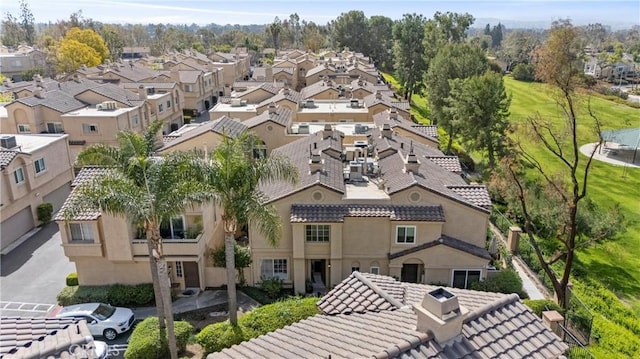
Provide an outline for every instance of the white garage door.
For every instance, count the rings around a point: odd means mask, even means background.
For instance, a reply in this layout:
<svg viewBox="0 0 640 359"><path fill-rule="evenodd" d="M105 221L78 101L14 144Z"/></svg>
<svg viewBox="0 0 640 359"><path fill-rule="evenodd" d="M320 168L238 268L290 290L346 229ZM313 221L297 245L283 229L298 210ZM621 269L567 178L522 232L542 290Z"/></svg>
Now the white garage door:
<svg viewBox="0 0 640 359"><path fill-rule="evenodd" d="M0 249L2 250L17 239L34 228L34 220L32 215L30 205L3 222L0 226Z"/></svg>

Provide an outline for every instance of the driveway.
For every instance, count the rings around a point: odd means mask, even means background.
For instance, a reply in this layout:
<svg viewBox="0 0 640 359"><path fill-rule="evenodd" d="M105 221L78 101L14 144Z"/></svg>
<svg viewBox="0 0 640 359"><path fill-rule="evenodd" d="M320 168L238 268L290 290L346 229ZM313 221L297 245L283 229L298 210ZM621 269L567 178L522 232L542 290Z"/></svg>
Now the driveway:
<svg viewBox="0 0 640 359"><path fill-rule="evenodd" d="M30 317L45 316L48 311L46 307L57 304L56 295L66 286L65 281L67 274L75 271L75 264L69 261L65 255L61 246L61 240L57 224L52 222L46 225L34 235L9 253L0 257L0 316L26 316Z"/></svg>

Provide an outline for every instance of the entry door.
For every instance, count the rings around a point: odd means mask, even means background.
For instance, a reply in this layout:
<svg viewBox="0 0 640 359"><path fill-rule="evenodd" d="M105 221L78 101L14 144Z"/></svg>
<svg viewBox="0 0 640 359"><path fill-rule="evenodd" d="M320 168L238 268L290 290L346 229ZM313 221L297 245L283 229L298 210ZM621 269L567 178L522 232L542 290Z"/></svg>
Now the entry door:
<svg viewBox="0 0 640 359"><path fill-rule="evenodd" d="M190 288L199 288L200 286L199 274L198 263L196 262L182 262L183 266L185 282L185 287Z"/></svg>
<svg viewBox="0 0 640 359"><path fill-rule="evenodd" d="M418 281L418 273L419 265L417 264L403 264L403 266L401 272L401 281L404 282L417 283Z"/></svg>
<svg viewBox="0 0 640 359"><path fill-rule="evenodd" d="M326 260L324 259L321 259L317 260L311 260L311 265L312 281L317 282L318 282L318 280L322 281L323 284L326 284Z"/></svg>

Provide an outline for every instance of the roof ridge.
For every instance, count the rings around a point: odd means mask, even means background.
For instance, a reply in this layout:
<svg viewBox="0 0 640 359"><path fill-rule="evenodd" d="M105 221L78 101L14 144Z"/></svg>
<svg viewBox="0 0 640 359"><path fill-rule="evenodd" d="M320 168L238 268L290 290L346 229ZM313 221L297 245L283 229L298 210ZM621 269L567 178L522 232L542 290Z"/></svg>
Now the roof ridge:
<svg viewBox="0 0 640 359"><path fill-rule="evenodd" d="M468 313L463 323L468 323L488 313L496 310L509 304L511 304L520 300L520 298L517 294L513 293L505 296L495 301L491 302Z"/></svg>
<svg viewBox="0 0 640 359"><path fill-rule="evenodd" d="M403 304L386 292L379 287L374 283L364 276L357 271L354 271L353 274L355 278L356 278L366 285L383 298L393 305L399 310L403 305Z"/></svg>

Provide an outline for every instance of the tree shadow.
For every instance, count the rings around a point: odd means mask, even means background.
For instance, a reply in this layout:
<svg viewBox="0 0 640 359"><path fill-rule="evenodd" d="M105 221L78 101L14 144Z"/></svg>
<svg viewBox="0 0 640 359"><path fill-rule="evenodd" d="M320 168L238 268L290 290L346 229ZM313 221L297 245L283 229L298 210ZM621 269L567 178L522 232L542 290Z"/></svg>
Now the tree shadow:
<svg viewBox="0 0 640 359"><path fill-rule="evenodd" d="M622 267L614 265L595 259L588 263L583 263L581 262L575 267L583 276L591 278L599 282L605 287L613 292L619 297L623 295L633 296L640 299L640 279L635 277Z"/></svg>
<svg viewBox="0 0 640 359"><path fill-rule="evenodd" d="M36 233L34 235L5 255L0 256L0 277L5 277L20 269L27 261L33 257L33 253L54 236L59 230L57 223L52 222L45 225Z"/></svg>

